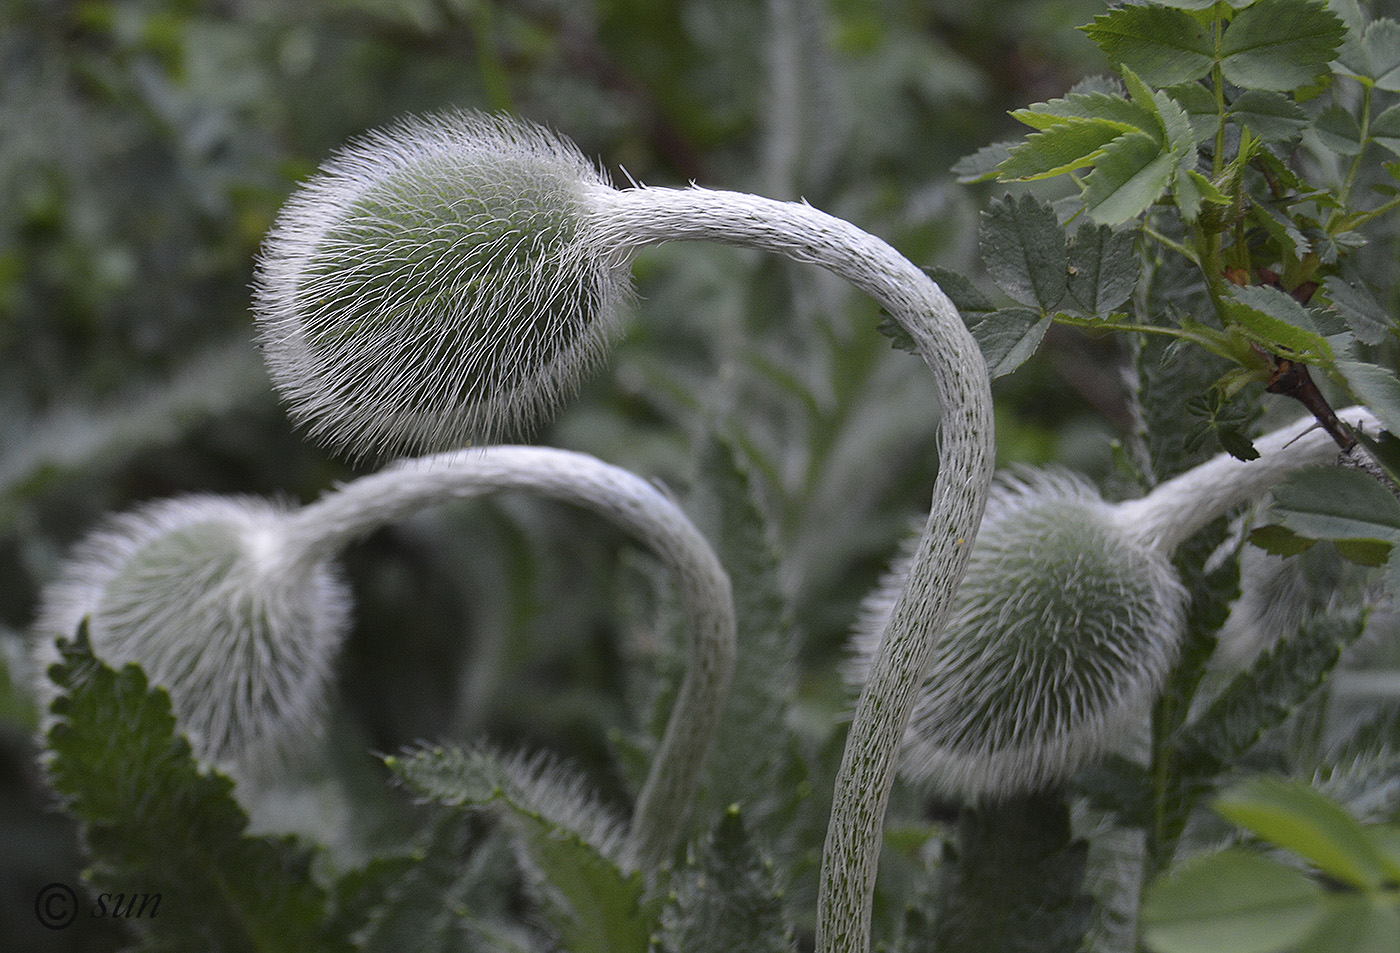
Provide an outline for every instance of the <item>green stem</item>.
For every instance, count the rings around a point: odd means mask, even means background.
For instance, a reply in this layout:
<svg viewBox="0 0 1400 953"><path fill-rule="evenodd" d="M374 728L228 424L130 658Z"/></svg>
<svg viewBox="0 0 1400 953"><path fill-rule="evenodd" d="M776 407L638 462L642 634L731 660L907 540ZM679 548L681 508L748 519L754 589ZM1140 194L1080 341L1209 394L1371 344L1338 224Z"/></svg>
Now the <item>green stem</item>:
<svg viewBox="0 0 1400 953"><path fill-rule="evenodd" d="M1218 353L1219 343L1207 335L1181 328L1084 318L1059 313L1054 319L1059 324L1094 330L1108 331L1133 332L1166 336L1195 343L1214 353Z"/></svg>
<svg viewBox="0 0 1400 953"><path fill-rule="evenodd" d="M1371 85L1364 85L1363 90L1363 97L1360 126L1361 131L1360 146L1357 153L1353 158L1339 196L1342 207L1346 208L1349 204L1352 191L1359 173L1369 137L1373 92Z"/></svg>
<svg viewBox="0 0 1400 953"><path fill-rule="evenodd" d="M1215 61L1212 70L1212 82L1219 122L1216 136L1213 160L1213 178L1219 180L1224 168L1225 154L1226 106L1224 96L1225 83L1222 66L1223 56L1222 43L1224 30L1223 20L1218 16L1213 23Z"/></svg>
<svg viewBox="0 0 1400 953"><path fill-rule="evenodd" d="M1200 268L1200 262L1195 251L1186 245L1169 237L1153 228L1148 224L1143 224L1143 231L1145 235L1164 247L1176 252L1186 258Z"/></svg>
<svg viewBox="0 0 1400 953"><path fill-rule="evenodd" d="M1400 195L1369 211L1340 216L1336 225L1329 229L1329 232L1335 236L1358 228L1373 219L1400 207Z"/></svg>

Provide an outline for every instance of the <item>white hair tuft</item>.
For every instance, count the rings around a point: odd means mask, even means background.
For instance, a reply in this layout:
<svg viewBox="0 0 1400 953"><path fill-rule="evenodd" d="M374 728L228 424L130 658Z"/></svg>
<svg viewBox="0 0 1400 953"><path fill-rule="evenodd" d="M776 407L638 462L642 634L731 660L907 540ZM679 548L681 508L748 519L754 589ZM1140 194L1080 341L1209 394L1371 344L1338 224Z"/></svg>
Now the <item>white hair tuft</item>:
<svg viewBox="0 0 1400 953"><path fill-rule="evenodd" d="M408 120L362 137L335 156L287 202L263 249L254 288L259 338L274 382L313 436L355 452L453 449L520 430L551 411L600 357L620 303L630 295L629 264L600 244L587 199L589 190L608 186L605 177L571 143L539 126L473 111Z"/></svg>
<svg viewBox="0 0 1400 953"><path fill-rule="evenodd" d="M181 728L201 758L230 765L250 763L287 750L319 726L332 663L349 623L350 594L328 563L289 560L282 542L283 510L261 499L197 496L160 501L114 518L80 544L59 578L46 592L37 625L37 652L43 667L58 660L55 638L71 638L86 617L94 654L114 668L138 661L152 685L167 688ZM52 697L53 689L41 672L41 696Z"/></svg>

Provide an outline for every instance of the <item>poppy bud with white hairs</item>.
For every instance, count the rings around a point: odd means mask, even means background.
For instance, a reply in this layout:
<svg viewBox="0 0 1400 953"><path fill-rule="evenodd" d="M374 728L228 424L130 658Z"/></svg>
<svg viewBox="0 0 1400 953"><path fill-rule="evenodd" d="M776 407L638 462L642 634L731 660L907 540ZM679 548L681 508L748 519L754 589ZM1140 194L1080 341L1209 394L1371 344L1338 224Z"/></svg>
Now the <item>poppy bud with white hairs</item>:
<svg viewBox="0 0 1400 953"><path fill-rule="evenodd" d="M687 668L662 741L636 806L631 835L635 856L652 860L674 850L727 694L735 662L735 621L730 581L704 538L668 496L637 475L580 453L546 448L501 446L406 461L343 485L295 512L255 499L200 496L162 501L116 518L77 547L62 575L46 592L37 627L40 662L57 662L55 638L70 637L85 618L95 654L110 664L140 663L153 684L167 688L180 725L201 757L229 765L252 764L288 750L317 726L335 658L348 628L349 597L332 564L344 546L378 527L429 506L503 490L525 490L592 509L650 549L676 580L687 623ZM45 678L41 693L54 693Z"/></svg>
<svg viewBox="0 0 1400 953"><path fill-rule="evenodd" d="M761 250L828 268L875 298L909 335L936 378L941 407L939 468L927 530L849 731L826 842L818 916L818 948L853 953L868 948L875 873L894 764L914 695L980 521L992 475L994 432L989 376L979 349L951 302L928 276L880 239L808 205L710 189L613 188L563 139L537 127L502 118L461 113L404 123L352 144L290 201L264 248L257 283L259 334L274 379L298 418L331 442L356 450L453 444L513 427L549 408L569 389L601 348L618 301L626 297L628 260L643 245L679 240L705 240Z"/></svg>
<svg viewBox="0 0 1400 953"><path fill-rule="evenodd" d="M1067 473L1021 472L1002 478L994 488L967 573L918 698L906 737L901 774L926 791L970 801L1011 797L1058 784L1120 742L1145 712L1177 658L1187 596L1170 561L1178 546L1213 520L1264 495L1294 470L1336 460L1336 443L1309 418L1257 440L1260 457L1247 463L1224 454L1163 483L1140 499L1111 505L1086 481ZM868 603L855 635L850 680L859 685L905 571L897 566ZM1339 415L1353 426L1375 426L1375 418L1365 409L1352 408Z"/></svg>

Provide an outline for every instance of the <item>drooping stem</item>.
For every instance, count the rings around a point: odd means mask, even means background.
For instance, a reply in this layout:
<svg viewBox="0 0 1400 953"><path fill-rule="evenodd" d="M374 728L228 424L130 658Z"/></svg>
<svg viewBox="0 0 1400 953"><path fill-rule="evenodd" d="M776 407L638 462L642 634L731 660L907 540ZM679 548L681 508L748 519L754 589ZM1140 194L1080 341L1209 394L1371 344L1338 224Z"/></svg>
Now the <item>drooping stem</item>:
<svg viewBox="0 0 1400 953"><path fill-rule="evenodd" d="M824 853L818 915L817 949L823 953L861 953L868 948L873 892L886 807L902 738L937 635L962 574L984 509L994 464L994 429L988 372L981 353L951 302L929 277L885 242L805 204L776 201L746 194L698 189L634 189L623 191L590 189L600 234L623 254L638 246L676 240L705 240L758 249L827 268L872 296L908 331L936 378L942 413L939 441L939 466L929 518L912 567L855 712L838 776Z"/></svg>
<svg viewBox="0 0 1400 953"><path fill-rule="evenodd" d="M678 845L703 762L711 746L732 678L736 652L735 619L730 581L708 543L673 501L637 475L583 454L541 447L498 446L454 452L403 462L339 487L291 517L287 546L294 559L330 559L352 540L431 505L477 497L501 490L524 490L591 509L624 529L655 554L676 580L687 622L687 669L662 740L634 811L630 848L632 859L645 866L663 862Z"/></svg>
<svg viewBox="0 0 1400 953"><path fill-rule="evenodd" d="M1158 486L1143 498L1118 504L1114 510L1124 529L1169 554L1211 522L1236 507L1261 497L1297 469L1333 462L1340 451L1330 435L1310 416L1259 439L1255 445L1260 457L1246 462L1224 453ZM1359 406L1340 411L1338 417L1355 428L1379 426L1372 412Z"/></svg>

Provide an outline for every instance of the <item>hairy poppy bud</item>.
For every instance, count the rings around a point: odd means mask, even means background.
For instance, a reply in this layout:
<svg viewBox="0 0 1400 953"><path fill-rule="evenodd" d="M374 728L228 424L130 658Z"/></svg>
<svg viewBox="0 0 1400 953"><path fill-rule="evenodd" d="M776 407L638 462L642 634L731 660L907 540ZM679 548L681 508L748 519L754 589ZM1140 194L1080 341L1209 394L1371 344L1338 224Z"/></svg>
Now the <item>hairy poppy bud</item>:
<svg viewBox="0 0 1400 953"><path fill-rule="evenodd" d="M117 517L81 543L58 581L49 588L38 624L40 656L55 662L54 637L70 637L85 617L95 654L114 666L138 661L153 684L166 687L182 727L199 755L213 761L237 761L250 751L275 749L315 727L321 712L332 662L348 627L349 593L329 564L292 559L284 538L285 512L261 499L197 496L162 501Z"/></svg>
<svg viewBox="0 0 1400 953"><path fill-rule="evenodd" d="M590 188L607 187L606 181L572 144L535 125L461 111L402 123L351 143L289 200L265 243L255 284L260 339L273 379L299 421L332 444L357 450L447 449L517 429L543 415L573 388L603 348L619 302L630 294L628 265L600 245L587 196Z"/></svg>

